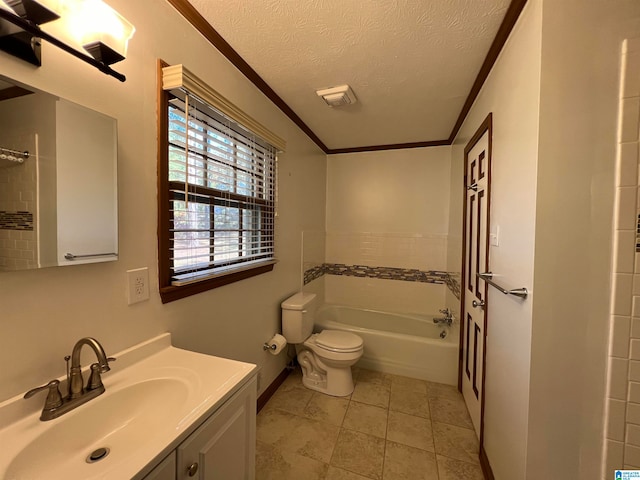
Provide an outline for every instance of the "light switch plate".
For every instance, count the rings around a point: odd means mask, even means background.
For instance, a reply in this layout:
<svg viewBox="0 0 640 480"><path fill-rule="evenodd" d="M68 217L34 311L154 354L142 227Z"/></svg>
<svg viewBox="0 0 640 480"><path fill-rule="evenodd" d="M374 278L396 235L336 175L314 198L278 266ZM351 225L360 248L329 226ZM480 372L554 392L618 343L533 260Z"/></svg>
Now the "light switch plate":
<svg viewBox="0 0 640 480"><path fill-rule="evenodd" d="M495 246L498 247L499 245L499 234L500 230L499 226L495 225L497 226L492 227L491 230L489 237L490 243L491 246Z"/></svg>

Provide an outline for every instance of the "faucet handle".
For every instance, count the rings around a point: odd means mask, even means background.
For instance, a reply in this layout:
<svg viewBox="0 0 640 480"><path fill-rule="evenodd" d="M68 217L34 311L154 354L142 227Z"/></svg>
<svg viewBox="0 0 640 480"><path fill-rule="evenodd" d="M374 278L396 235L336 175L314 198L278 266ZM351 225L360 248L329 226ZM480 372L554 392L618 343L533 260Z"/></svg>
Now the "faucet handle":
<svg viewBox="0 0 640 480"><path fill-rule="evenodd" d="M44 410L51 410L60 407L63 403L61 394L59 388L60 381L56 379L49 381L49 384L32 389L25 393L24 398L26 399L30 398L37 393L46 389L48 389L48 394L45 403Z"/></svg>
<svg viewBox="0 0 640 480"><path fill-rule="evenodd" d="M101 379L101 375L102 371L100 366L97 362L90 365L90 376L87 383L86 390L94 390L103 387L103 384Z"/></svg>
<svg viewBox="0 0 640 480"><path fill-rule="evenodd" d="M87 383L86 390L94 390L103 387L103 384L101 378L101 373L106 373L106 370L101 367L99 363L93 363L90 367L90 375L89 379ZM115 357L107 357L107 363L113 362L117 360Z"/></svg>

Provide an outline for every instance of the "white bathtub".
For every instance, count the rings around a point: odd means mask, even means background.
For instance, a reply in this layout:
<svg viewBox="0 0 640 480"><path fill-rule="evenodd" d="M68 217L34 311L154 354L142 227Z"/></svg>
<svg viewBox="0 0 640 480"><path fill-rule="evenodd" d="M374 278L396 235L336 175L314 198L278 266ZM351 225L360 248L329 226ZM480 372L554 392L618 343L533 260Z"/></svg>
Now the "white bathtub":
<svg viewBox="0 0 640 480"><path fill-rule="evenodd" d="M332 329L353 332L364 339L364 353L357 366L379 371L453 385L457 385L458 377L458 365L459 331L457 327L442 327L433 323L433 316L384 312L337 305L325 304L318 309L315 320L316 330ZM445 338L439 338L443 331L447 333Z"/></svg>

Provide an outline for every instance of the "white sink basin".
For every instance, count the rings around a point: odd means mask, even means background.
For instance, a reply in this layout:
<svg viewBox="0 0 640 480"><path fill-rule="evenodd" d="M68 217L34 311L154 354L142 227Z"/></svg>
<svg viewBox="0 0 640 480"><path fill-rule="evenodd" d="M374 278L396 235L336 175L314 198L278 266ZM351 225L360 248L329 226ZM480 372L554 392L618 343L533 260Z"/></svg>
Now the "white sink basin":
<svg viewBox="0 0 640 480"><path fill-rule="evenodd" d="M0 477L7 480L30 479L99 479L132 478L176 447L197 425L198 421L211 413L249 379L256 367L250 364L199 354L171 347L168 334L142 344L150 355L136 362L136 348L115 355L119 360L103 378L105 393L59 418L44 422L39 420L40 411L26 416L0 430ZM110 451L101 459L92 463L86 461L90 454L101 447ZM11 407L12 402L26 402L20 396L0 406L0 410Z"/></svg>

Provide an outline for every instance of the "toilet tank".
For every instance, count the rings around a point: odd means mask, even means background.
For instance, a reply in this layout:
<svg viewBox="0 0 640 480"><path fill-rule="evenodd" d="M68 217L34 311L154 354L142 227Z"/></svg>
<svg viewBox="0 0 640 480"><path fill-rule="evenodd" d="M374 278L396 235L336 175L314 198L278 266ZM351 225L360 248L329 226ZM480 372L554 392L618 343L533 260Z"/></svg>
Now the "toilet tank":
<svg viewBox="0 0 640 480"><path fill-rule="evenodd" d="M304 342L313 332L316 294L304 292L298 292L281 303L282 315L282 333L288 343L296 344Z"/></svg>

